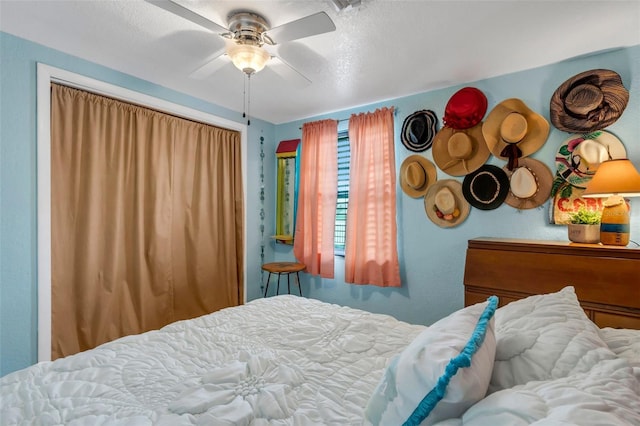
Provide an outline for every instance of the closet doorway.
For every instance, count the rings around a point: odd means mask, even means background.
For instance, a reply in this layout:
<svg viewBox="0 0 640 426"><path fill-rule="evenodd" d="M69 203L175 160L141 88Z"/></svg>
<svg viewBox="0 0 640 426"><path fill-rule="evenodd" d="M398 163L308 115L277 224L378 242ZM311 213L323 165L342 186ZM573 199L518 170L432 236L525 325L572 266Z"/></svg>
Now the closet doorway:
<svg viewBox="0 0 640 426"><path fill-rule="evenodd" d="M41 110L41 88L49 93L48 125L39 126L38 140L39 252L39 360L53 359L87 349L121 336L155 329L174 321L197 316L244 302L246 254L244 248L246 239L243 183L246 179L246 127L207 116L204 121L201 113L143 96L121 89L39 64L38 73L39 118L46 116ZM43 150L48 154L48 161L40 157ZM104 146L97 140L110 140ZM106 108L107 116L98 111Z"/></svg>

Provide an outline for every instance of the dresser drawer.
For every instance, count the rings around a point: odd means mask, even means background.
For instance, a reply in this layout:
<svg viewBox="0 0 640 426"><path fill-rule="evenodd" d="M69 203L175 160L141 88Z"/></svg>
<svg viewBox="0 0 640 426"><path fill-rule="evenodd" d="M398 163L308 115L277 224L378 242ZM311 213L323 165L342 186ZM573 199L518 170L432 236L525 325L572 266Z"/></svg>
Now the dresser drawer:
<svg viewBox="0 0 640 426"><path fill-rule="evenodd" d="M605 327L620 328L636 329L640 329L640 317L630 316L622 314L614 313L609 313L594 311L592 311L593 321L597 325L601 328Z"/></svg>

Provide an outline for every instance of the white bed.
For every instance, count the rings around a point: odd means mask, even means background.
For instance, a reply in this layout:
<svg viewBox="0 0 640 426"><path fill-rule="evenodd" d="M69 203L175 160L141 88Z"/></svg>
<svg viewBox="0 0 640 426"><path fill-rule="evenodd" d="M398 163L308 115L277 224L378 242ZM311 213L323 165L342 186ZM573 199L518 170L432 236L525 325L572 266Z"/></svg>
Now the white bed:
<svg viewBox="0 0 640 426"><path fill-rule="evenodd" d="M459 425L512 424L599 424L640 425L640 331L631 330L599 329L586 318L570 288L555 294L524 299L501 308L490 318L490 301L462 309L428 328L398 321L391 317L287 295L263 299L191 320L178 322L157 331L122 338L89 351L15 372L0 379L1 424L68 425L325 425L402 424L414 407L443 373L443 369L482 327L483 333L468 368L461 368L448 384L445 395L421 424Z"/></svg>
<svg viewBox="0 0 640 426"><path fill-rule="evenodd" d="M424 327L401 322L389 317L323 303L316 300L287 295L257 300L192 320L177 322L158 331L122 338L89 351L52 362L42 363L1 378L2 424L66 424L189 425L193 424L230 425L267 424L361 424L363 409L389 358L404 348Z"/></svg>

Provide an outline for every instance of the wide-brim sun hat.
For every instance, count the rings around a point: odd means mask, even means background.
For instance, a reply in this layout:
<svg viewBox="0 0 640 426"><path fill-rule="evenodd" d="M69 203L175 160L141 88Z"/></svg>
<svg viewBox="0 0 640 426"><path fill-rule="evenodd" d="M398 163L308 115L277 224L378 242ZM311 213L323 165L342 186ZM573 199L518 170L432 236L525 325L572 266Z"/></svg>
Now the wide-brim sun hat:
<svg viewBox="0 0 640 426"><path fill-rule="evenodd" d="M430 186L424 199L425 210L428 217L433 223L442 228L448 228L457 226L466 220L470 211L470 205L466 200L462 192L462 186L460 182L454 179L443 179Z"/></svg>
<svg viewBox="0 0 640 426"><path fill-rule="evenodd" d="M550 198L553 182L553 174L547 165L538 160L531 158L525 158L519 161L518 167L511 171L504 167L505 172L509 178L510 186L509 192L505 200L505 204L520 210L530 209L535 208L543 204Z"/></svg>
<svg viewBox="0 0 640 426"><path fill-rule="evenodd" d="M588 133L606 128L618 120L626 108L629 100L629 92L624 86L620 75L614 71L606 69L594 69L577 74L560 85L553 94L550 101L550 118L553 125L560 130L572 133Z"/></svg>
<svg viewBox="0 0 640 426"><path fill-rule="evenodd" d="M435 165L424 156L415 154L408 157L403 161L400 170L400 184L403 191L411 197L418 198L425 195L429 187L437 181L437 173Z"/></svg>
<svg viewBox="0 0 640 426"><path fill-rule="evenodd" d="M488 104L487 99L483 92L476 88L472 87L464 87L452 95L446 105L443 120L443 125L457 130L467 129L475 126L482 121L486 113Z"/></svg>
<svg viewBox="0 0 640 426"><path fill-rule="evenodd" d="M557 172L565 181L574 186L580 188L586 188L586 186L595 174L600 163L608 160L615 159L626 158L626 150L622 142L613 134L603 130L585 134L575 134L568 137L560 146L556 154L555 161Z"/></svg>
<svg viewBox="0 0 640 426"><path fill-rule="evenodd" d="M463 176L476 170L486 162L491 154L485 142L482 131L482 123L480 123L470 129L458 130L446 127L443 127L435 136L432 148L432 153L434 161L438 167L444 172L452 176Z"/></svg>
<svg viewBox="0 0 640 426"><path fill-rule="evenodd" d="M490 151L495 157L507 161L510 169L517 166L517 160L528 156L539 150L544 144L548 138L550 127L548 122L543 116L529 108L521 99L511 98L503 101L496 105L487 116L482 128L485 141Z"/></svg>
<svg viewBox="0 0 640 426"><path fill-rule="evenodd" d="M432 110L421 110L413 113L406 117L403 123L401 133L401 140L404 146L408 149L415 152L421 152L426 150L431 147L435 135L437 131L437 116Z"/></svg>
<svg viewBox="0 0 640 426"><path fill-rule="evenodd" d="M485 164L475 171L465 176L462 185L462 189L465 199L469 202L471 206L483 210L493 210L500 206L506 198L509 191L509 179L506 173L500 168L493 165Z"/></svg>

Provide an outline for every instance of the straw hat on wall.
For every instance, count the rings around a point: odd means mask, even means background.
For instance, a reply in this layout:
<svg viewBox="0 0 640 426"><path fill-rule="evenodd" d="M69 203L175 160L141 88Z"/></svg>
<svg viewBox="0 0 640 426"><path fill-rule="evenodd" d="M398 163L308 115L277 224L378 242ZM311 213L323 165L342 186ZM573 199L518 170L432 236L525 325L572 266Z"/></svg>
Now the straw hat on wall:
<svg viewBox="0 0 640 426"><path fill-rule="evenodd" d="M470 210L470 206L463 196L461 183L453 179L440 180L430 187L424 199L425 211L430 220L437 225L444 228L454 227L462 223L468 217Z"/></svg>
<svg viewBox="0 0 640 426"><path fill-rule="evenodd" d="M517 159L529 156L541 148L546 141L550 130L549 124L545 118L532 110L520 99L512 98L503 101L496 105L488 115L483 125L482 131L487 145L491 153L498 158L508 161L507 165L510 170L517 166Z"/></svg>
<svg viewBox="0 0 640 426"><path fill-rule="evenodd" d="M400 169L400 184L403 191L408 195L415 198L421 197L425 195L429 187L437 181L437 172L433 163L426 158L420 155L411 155L404 160Z"/></svg>
<svg viewBox="0 0 640 426"><path fill-rule="evenodd" d="M537 160L530 158L525 158L519 161L519 166L512 171L508 170L505 165L504 170L509 178L510 184L510 189L505 201L507 205L521 210L534 208L540 206L549 199L551 192L553 181L553 176L551 170L543 163Z"/></svg>
<svg viewBox="0 0 640 426"><path fill-rule="evenodd" d="M490 156L490 152L484 139L482 131L482 123L480 123L470 129L458 130L447 127L442 128L435 136L432 151L434 161L439 168L446 173L452 176L463 176L476 170L486 162Z"/></svg>

